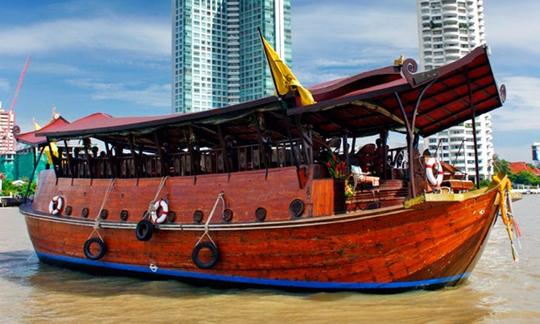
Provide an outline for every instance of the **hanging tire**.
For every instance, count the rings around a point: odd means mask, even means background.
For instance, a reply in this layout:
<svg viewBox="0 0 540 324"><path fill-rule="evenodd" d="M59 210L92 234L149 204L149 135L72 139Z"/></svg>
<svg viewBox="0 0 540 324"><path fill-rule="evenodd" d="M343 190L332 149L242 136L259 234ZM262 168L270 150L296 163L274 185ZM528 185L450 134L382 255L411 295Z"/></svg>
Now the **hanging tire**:
<svg viewBox="0 0 540 324"><path fill-rule="evenodd" d="M154 227L154 225L148 220L144 219L140 221L139 222L136 227L136 234L137 240L142 241L147 241L151 239L153 233Z"/></svg>
<svg viewBox="0 0 540 324"><path fill-rule="evenodd" d="M88 239L85 243L83 249L85 255L88 259L93 260L98 260L102 258L106 253L106 247L105 243L99 238L95 237L94 238ZM97 244L98 250L95 254L92 250L92 246Z"/></svg>
<svg viewBox="0 0 540 324"><path fill-rule="evenodd" d="M201 242L195 246L192 252L192 260L199 268L204 269L209 269L215 266L219 260L219 251L216 245L211 242ZM211 258L207 261L203 261L200 257L200 253L203 249L208 249L211 253Z"/></svg>

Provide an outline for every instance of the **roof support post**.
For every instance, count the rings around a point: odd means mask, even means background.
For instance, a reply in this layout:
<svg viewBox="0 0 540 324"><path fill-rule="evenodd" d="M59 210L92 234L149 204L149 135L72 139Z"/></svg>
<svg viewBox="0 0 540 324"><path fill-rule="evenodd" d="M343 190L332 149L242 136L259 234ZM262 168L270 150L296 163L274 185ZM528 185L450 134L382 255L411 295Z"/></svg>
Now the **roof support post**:
<svg viewBox="0 0 540 324"><path fill-rule="evenodd" d="M409 164L408 162L409 174L409 186L410 188L409 197L416 197L416 191L413 167L414 162L413 151L414 132L409 122L409 118L408 118L400 97L398 93L394 91L394 95L399 106L405 123L407 136L406 135L407 142L408 158Z"/></svg>
<svg viewBox="0 0 540 324"><path fill-rule="evenodd" d="M230 162L228 158L228 152L226 142L223 133L221 125L217 125L217 128L219 139L220 144L222 152L222 157L224 170L230 177L230 172L232 168L230 165ZM216 158L217 160L217 155Z"/></svg>
<svg viewBox="0 0 540 324"><path fill-rule="evenodd" d="M476 126L476 107L473 102L472 89L470 80L468 77L468 68L465 72L465 76L467 80L467 84L469 95L469 105L471 109L472 128L473 132L474 151L475 161L475 181L477 189L481 188L480 187L479 171L478 150L477 137Z"/></svg>
<svg viewBox="0 0 540 324"><path fill-rule="evenodd" d="M154 134L154 139L157 149L158 155L160 162L160 171L159 169L160 174L162 177L166 175L166 171L165 164L164 156L163 152L161 148L161 144L159 138L158 131L155 131Z"/></svg>
<svg viewBox="0 0 540 324"><path fill-rule="evenodd" d="M53 152L51 143L49 140L47 143L51 160L53 165L52 166L56 177L58 180L59 172L59 168L56 157Z"/></svg>
<svg viewBox="0 0 540 324"><path fill-rule="evenodd" d="M346 174L350 174L350 158L348 144L348 134L345 134L342 136L343 150L346 163Z"/></svg>
<svg viewBox="0 0 540 324"><path fill-rule="evenodd" d="M263 136L262 132L264 131L264 116L262 113L254 116L255 120L256 128L257 132L257 136L259 144L259 154L263 156L263 163L265 167L265 180L268 176L269 162L268 160L267 147L271 143L264 143ZM269 141L268 138L267 141Z"/></svg>
<svg viewBox="0 0 540 324"><path fill-rule="evenodd" d="M68 167L71 174L71 178L74 178L74 171L72 158L70 153L69 152L69 147L67 141L68 140L63 140L66 151L66 154L68 163Z"/></svg>
<svg viewBox="0 0 540 324"><path fill-rule="evenodd" d="M84 147L85 157L87 161L88 169L90 177L92 180L94 177L92 167L92 163L89 152L90 140L90 138L85 138L84 140L83 138L83 143Z"/></svg>
<svg viewBox="0 0 540 324"><path fill-rule="evenodd" d="M424 95L430 87L434 84L437 79L434 79L424 87L421 91L419 96L418 96L412 116L412 120L409 120L399 94L396 92L393 93L399 105L405 124L407 132L408 153L409 167L409 172L411 191L411 197L416 197L416 189L414 175L414 166L413 168L414 160L414 148L416 140L415 127L416 119L420 105Z"/></svg>
<svg viewBox="0 0 540 324"><path fill-rule="evenodd" d="M130 133L128 138L131 152L132 158L134 162L136 177L139 178L140 178L139 162L137 157L135 149L134 138L132 133Z"/></svg>
<svg viewBox="0 0 540 324"><path fill-rule="evenodd" d="M38 165L38 161L41 159L45 146L42 146L40 150L39 154L36 160L35 161L33 170L28 184L26 192L24 197L25 201L26 202L28 198L31 186L33 182L34 176L35 178L35 173ZM35 149L34 151L34 158L35 156Z"/></svg>
<svg viewBox="0 0 540 324"><path fill-rule="evenodd" d="M109 166L111 170L111 175L115 178L117 177L115 165L114 157L113 157L111 149L108 142L104 142L108 158Z"/></svg>

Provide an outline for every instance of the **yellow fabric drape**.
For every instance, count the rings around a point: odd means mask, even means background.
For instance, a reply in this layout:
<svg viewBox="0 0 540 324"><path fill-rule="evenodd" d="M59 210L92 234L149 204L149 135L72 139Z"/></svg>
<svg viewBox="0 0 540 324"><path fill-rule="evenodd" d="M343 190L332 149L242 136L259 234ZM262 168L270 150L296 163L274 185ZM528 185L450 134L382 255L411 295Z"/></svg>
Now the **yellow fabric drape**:
<svg viewBox="0 0 540 324"><path fill-rule="evenodd" d="M277 91L280 96L282 96L288 93L292 90L297 90L301 99L301 105L310 105L316 103L311 93L308 89L304 88L294 74L283 61L278 54L272 47L265 38L261 36L266 54L268 58L270 69L276 83Z"/></svg>
<svg viewBox="0 0 540 324"><path fill-rule="evenodd" d="M47 158L48 163L51 165L53 165L53 161L49 147L48 145L46 148L45 146L44 152ZM50 142L50 147L52 150L52 155L53 153L55 157L58 157L58 149L55 143L54 142ZM35 130L37 130L41 129L41 126L35 121L33 121Z"/></svg>

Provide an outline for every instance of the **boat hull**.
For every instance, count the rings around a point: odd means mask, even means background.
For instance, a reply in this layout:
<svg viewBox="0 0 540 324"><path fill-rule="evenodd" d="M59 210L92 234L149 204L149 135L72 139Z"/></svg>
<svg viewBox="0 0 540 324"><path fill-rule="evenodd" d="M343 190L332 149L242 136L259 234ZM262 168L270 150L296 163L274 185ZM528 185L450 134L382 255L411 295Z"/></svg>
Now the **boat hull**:
<svg viewBox="0 0 540 324"><path fill-rule="evenodd" d="M192 260L193 248L199 240L208 241L202 225L184 224L164 225L157 230L150 241L137 241L135 234L135 224L102 221L98 230L94 232L95 221L45 215L26 206L20 209L25 216L29 234L37 254L41 261L91 270L108 271L155 277L170 277L197 284L268 287L293 290L394 292L415 289L431 289L457 284L468 277L480 256L497 213L497 190L491 189L472 194L461 201L442 201L423 202L408 208L391 208L315 218L261 223L210 224L209 235L219 248L219 260L212 269L199 269ZM102 237L107 247L106 255L101 260L88 260L83 251L84 244L90 237Z"/></svg>

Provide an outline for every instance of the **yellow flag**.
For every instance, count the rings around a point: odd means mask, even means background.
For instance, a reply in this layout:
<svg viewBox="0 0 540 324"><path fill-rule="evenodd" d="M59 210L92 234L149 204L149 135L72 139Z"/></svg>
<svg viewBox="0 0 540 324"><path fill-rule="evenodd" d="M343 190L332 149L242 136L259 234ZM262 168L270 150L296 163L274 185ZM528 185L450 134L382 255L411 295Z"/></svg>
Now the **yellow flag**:
<svg viewBox="0 0 540 324"><path fill-rule="evenodd" d="M51 154L49 147L45 147L44 152L50 165L53 165L53 162ZM50 142L50 147L55 157L58 157L58 149L55 143L54 142ZM41 127L35 120L33 121L35 130L37 130L41 129Z"/></svg>
<svg viewBox="0 0 540 324"><path fill-rule="evenodd" d="M297 90L300 96L302 105L310 105L316 103L311 93L308 89L304 88L294 74L279 56L277 52L272 47L265 38L261 36L266 54L268 58L270 69L276 84L278 94L282 96L288 93L292 90Z"/></svg>

